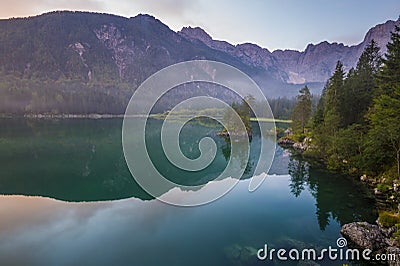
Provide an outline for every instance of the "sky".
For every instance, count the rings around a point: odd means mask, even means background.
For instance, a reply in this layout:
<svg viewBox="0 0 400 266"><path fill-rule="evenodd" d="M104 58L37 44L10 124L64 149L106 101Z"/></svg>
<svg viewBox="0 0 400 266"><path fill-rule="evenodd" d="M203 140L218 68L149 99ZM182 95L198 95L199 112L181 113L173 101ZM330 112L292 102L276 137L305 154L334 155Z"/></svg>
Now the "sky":
<svg viewBox="0 0 400 266"><path fill-rule="evenodd" d="M390 20L398 20L400 13L400 0L394 0L299 0L120 0L116 1L106 0L88 0L84 1L76 0L1 0L0 18L21 17L38 15L46 12L58 10L75 10L108 13L130 17L135 16L140 13L153 15L174 30L178 31L184 26L200 26L215 39L228 41L233 44L249 42L254 43L271 51L278 49L287 49L304 50L309 43L317 44L322 41L336 42L351 45L361 43L367 30L375 25Z"/></svg>

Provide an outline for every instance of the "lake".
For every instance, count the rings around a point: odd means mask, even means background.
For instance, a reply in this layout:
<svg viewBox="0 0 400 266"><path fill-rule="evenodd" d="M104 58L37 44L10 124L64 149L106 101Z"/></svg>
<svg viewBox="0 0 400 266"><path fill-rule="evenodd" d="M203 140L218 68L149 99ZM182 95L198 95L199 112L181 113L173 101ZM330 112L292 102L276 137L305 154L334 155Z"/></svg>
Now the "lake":
<svg viewBox="0 0 400 266"><path fill-rule="evenodd" d="M56 120L22 119L1 119L0 124L0 265L276 265L279 261L259 261L255 253L266 244L272 248L325 248L336 245L341 225L353 221L375 221L374 200L363 185L350 179L327 171L311 164L277 146L275 158L267 178L257 190L250 194L248 187L256 152L261 138L268 138L255 131L251 142L250 159L244 175L236 186L227 194L214 202L196 207L177 207L158 201L141 189L131 176L124 159L121 141L122 119L74 119ZM218 149L214 161L205 169L187 179L181 171L169 167L161 148L160 133L161 120L151 119L148 124L149 133L146 137L150 156L158 169L168 172L169 178L178 182L218 187L220 183L211 181L226 166L230 153L230 144L216 135L217 127L194 121L185 126L180 137L183 154L193 158L199 155L198 143L202 136L209 136L215 139ZM320 261L320 265L338 265L338 262ZM297 262L285 262L285 265L297 265ZM231 182L227 179L220 182Z"/></svg>

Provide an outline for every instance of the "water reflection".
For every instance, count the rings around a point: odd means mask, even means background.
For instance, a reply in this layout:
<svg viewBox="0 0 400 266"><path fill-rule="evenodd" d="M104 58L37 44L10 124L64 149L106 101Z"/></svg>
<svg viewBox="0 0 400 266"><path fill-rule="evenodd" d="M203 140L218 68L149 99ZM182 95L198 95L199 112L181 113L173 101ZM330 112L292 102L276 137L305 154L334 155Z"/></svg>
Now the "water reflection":
<svg viewBox="0 0 400 266"><path fill-rule="evenodd" d="M372 223L376 220L377 216L375 209L375 201L368 189L351 178L343 176L317 168L313 167L300 156L292 155L288 164L288 170L291 177L289 186L293 195L297 197L301 194L303 190L307 189L316 201L316 213L320 229L324 231L333 218L342 225L354 221L367 221Z"/></svg>
<svg viewBox="0 0 400 266"><path fill-rule="evenodd" d="M248 146L243 143L236 143L238 151L237 155L233 159L237 161L239 164L240 168L244 168L244 177L242 178L249 178L251 177L253 172L253 168L255 164L254 159L247 160ZM226 161L228 161L231 155L231 146L230 142L228 138L223 138L224 142L224 143L221 148L221 151ZM250 139L250 143L251 145L251 141Z"/></svg>
<svg viewBox="0 0 400 266"><path fill-rule="evenodd" d="M13 195L45 196L66 201L91 201L123 199L133 197L144 200L154 199L139 187L131 176L125 162L120 141L122 119L90 120L1 120L0 135L0 163L1 167L0 194ZM316 199L316 213L321 230L325 229L333 217L341 224L356 220L375 221L376 213L372 212L374 202L371 196L364 187L350 179L341 177L314 167L298 156L293 156L289 152L278 147L270 173L280 175L289 173L290 179L289 186L291 193L298 198L305 189ZM208 169L190 178L178 169L168 167L169 162L163 155L159 136L161 121L152 119L149 125L151 134L146 135L150 154L159 169L170 174L171 179L177 182L186 182L190 184L208 184L225 166L230 154L230 142L215 136L217 128L199 123L189 123L182 131L181 140L182 150L186 156L195 158L199 154L198 143L202 136L211 136L216 140L218 148L217 156ZM255 130L251 144L250 157L243 179L250 179L260 146L260 136L256 126L252 126ZM242 167L247 163L240 156L234 160ZM243 147L244 155L247 147Z"/></svg>
<svg viewBox="0 0 400 266"><path fill-rule="evenodd" d="M325 247L335 244L341 224L357 220L375 221L373 201L363 186L353 181L319 169L279 147L267 180L253 193L247 192L251 170L231 192L211 204L194 208L181 208L167 205L151 198L139 188L130 176L125 164L120 143L121 119L106 120L20 121L12 120L0 121L0 194L12 195L0 197L0 265L7 265L139 265L258 265L253 252L267 243L276 248L305 247ZM189 136L213 134L213 129L190 124L182 136L183 148L186 155L196 156L198 146L189 141ZM213 174L226 164L225 153L229 153L229 145L220 138L218 144L219 149L215 164L207 177L202 180L205 189L214 189L221 183L209 181ZM259 147L259 138L255 133L251 143L251 163L257 159L253 156ZM183 192L172 189L169 193L177 197L192 191ZM151 142L153 155L157 156L159 151L155 142ZM37 195L64 200L60 201L48 198L17 196L21 194L31 196ZM235 182L230 177L222 182Z"/></svg>
<svg viewBox="0 0 400 266"><path fill-rule="evenodd" d="M1 120L0 135L0 163L2 171L0 182L0 194L16 195L44 196L67 201L86 201L115 200L133 197L145 200L154 199L139 187L131 176L124 160L121 142L121 119L87 120L10 120ZM193 121L185 126L181 132L180 141L182 151L188 158L196 158L199 154L198 143L204 136L210 136L216 141L218 149L216 158L204 171L192 172L185 171L172 165L163 153L160 136L162 121L158 120L149 120L147 125L149 134L146 134L147 149L157 169L175 183L187 185L204 185L216 178L226 166L230 153L230 145L223 138L216 136L217 128ZM256 155L259 151L258 145L260 141L260 137L252 143L251 158L247 165L243 178L250 178L252 173L252 167L258 159ZM239 155L232 159L237 168L246 167L247 146L238 144ZM160 190L160 195L167 192ZM140 131L133 134L141 134Z"/></svg>
<svg viewBox="0 0 400 266"><path fill-rule="evenodd" d="M0 194L11 194L37 196L44 196L69 201L85 201L108 200L127 198L133 196L145 200L153 198L142 190L131 177L123 156L121 142L121 119L112 119L99 121L91 120L22 120L9 119L1 121L0 132L0 163L1 167Z"/></svg>
<svg viewBox="0 0 400 266"><path fill-rule="evenodd" d="M291 177L291 182L289 186L290 186L292 194L296 197L298 197L305 188L305 185L306 187L309 176L309 167L308 163L304 161L301 158L297 159L293 158L295 157L290 157L290 160L288 166L288 171Z"/></svg>

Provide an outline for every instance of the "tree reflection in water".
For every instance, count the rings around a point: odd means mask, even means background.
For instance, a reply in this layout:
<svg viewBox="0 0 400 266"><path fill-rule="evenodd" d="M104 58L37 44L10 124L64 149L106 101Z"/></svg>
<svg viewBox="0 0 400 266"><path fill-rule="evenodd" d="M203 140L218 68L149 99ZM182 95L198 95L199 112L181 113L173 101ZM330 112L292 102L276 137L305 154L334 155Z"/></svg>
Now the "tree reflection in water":
<svg viewBox="0 0 400 266"><path fill-rule="evenodd" d="M325 230L329 224L331 219L338 221L341 225L355 221L367 221L373 223L377 217L377 211L370 211L375 209L375 201L373 196L363 184L353 178L333 173L315 166L305 161L301 156L291 155L288 166L288 170L291 177L289 186L292 194L297 198L306 188L316 200L316 213L318 222L321 230Z"/></svg>
<svg viewBox="0 0 400 266"><path fill-rule="evenodd" d="M249 158L247 161L248 146L244 143L238 142L236 144L238 148L238 155L231 159L236 159L239 163L241 168L245 167L245 169L243 173L242 179L246 179L251 177L253 172L254 161ZM221 147L221 151L226 161L228 162L230 158L231 154L231 146L230 139L224 137L224 143ZM249 142L251 143L252 139L250 137Z"/></svg>
<svg viewBox="0 0 400 266"><path fill-rule="evenodd" d="M309 178L309 167L308 163L302 160L298 160L294 159L291 155L288 166L288 171L291 177L291 182L289 186L291 190L291 193L296 197L300 196L301 192L305 189L305 185L306 185Z"/></svg>

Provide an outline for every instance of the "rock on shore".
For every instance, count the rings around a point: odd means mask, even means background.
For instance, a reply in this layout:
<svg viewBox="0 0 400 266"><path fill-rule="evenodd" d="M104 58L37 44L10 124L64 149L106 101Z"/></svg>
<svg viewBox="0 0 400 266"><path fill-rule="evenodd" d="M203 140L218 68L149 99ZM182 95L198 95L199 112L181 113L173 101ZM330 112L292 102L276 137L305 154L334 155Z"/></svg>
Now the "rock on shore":
<svg viewBox="0 0 400 266"><path fill-rule="evenodd" d="M397 247L392 239L393 234L396 230L395 227L389 228L386 229L379 225L376 225L365 222L354 222L347 224L343 225L341 229L341 234L352 244L356 247L362 249L369 249L374 252L378 252L382 254L396 254L398 259L400 256L400 249ZM389 265L393 265L400 266L400 260L397 259L396 261L388 261Z"/></svg>
<svg viewBox="0 0 400 266"><path fill-rule="evenodd" d="M383 249L388 245L386 237L380 227L377 225L370 224L366 222L354 222L352 223L346 224L342 226L341 231L342 235L347 239L358 247L365 249L370 249L375 251Z"/></svg>
<svg viewBox="0 0 400 266"><path fill-rule="evenodd" d="M282 146L283 147L289 147L302 152L305 151L306 151L310 148L311 144L311 138L307 138L307 137L301 142L296 142L291 139L287 138L282 138L278 140L278 144Z"/></svg>

